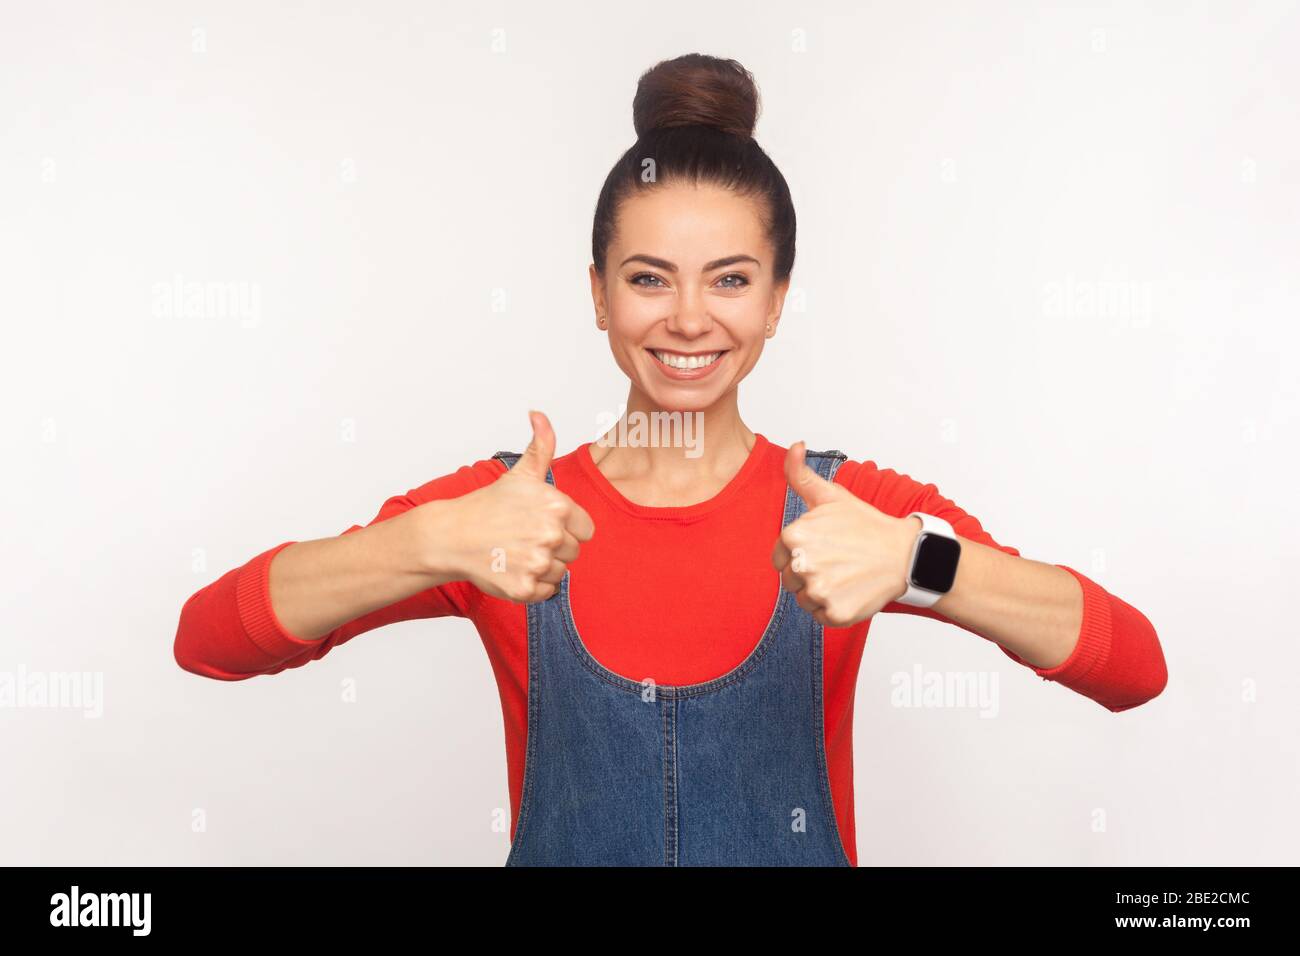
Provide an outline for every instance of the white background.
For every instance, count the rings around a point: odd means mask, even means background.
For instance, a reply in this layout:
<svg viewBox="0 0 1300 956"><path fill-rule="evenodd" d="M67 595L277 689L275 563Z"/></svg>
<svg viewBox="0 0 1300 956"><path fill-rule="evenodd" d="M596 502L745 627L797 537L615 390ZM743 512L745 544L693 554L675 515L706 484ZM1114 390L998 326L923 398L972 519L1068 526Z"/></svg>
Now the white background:
<svg viewBox="0 0 1300 956"><path fill-rule="evenodd" d="M20 864L502 864L509 846L493 822L509 806L499 697L482 644L467 620L415 620L368 633L299 670L228 684L182 672L171 655L180 607L190 594L267 547L368 523L386 498L528 439L527 407L548 412L567 453L626 397L626 384L594 323L587 279L593 206L609 166L633 141L631 102L639 74L659 60L695 51L738 59L757 76L764 101L757 137L789 179L800 221L794 287L780 331L740 393L745 422L778 443L837 448L936 485L1026 557L1072 565L1145 613L1160 635L1171 678L1161 697L1121 715L1034 675L963 629L893 614L876 619L862 667L854 719L859 860L861 864L1279 864L1296 862L1298 667L1296 445L1300 222L1300 14L1295 3L935 4L551 5L162 3L6 4L0 39L0 244L5 530L0 671L102 673L104 713L0 706L0 862ZM891 676L923 670L999 676L999 714L891 706ZM155 290L177 279L256 294L256 315L167 315Z"/></svg>

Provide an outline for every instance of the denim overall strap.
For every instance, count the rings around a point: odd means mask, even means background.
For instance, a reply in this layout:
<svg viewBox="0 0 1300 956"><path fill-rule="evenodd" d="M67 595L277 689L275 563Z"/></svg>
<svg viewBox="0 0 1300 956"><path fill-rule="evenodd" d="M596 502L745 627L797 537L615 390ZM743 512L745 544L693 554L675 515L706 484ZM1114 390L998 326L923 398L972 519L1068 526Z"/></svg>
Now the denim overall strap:
<svg viewBox="0 0 1300 956"><path fill-rule="evenodd" d="M723 866L849 866L832 806L825 748L822 627L782 586L773 568L774 607L767 627L746 659L716 679L689 685L663 685L647 674L638 679L614 673L596 661L578 633L570 602L570 571L550 599L528 605L528 720L523 788L514 837L506 865ZM829 481L846 457L840 451L806 452L807 464ZM807 505L787 486L781 527L799 519ZM520 456L500 451L493 456L512 468Z"/></svg>

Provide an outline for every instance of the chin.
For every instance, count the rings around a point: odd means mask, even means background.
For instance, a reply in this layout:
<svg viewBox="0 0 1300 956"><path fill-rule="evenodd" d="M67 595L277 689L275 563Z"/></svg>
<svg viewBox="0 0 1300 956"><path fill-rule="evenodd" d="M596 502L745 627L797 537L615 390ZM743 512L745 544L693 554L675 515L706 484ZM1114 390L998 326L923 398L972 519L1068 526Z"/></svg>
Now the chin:
<svg viewBox="0 0 1300 956"><path fill-rule="evenodd" d="M658 409L666 411L691 412L703 412L712 406L721 398L722 392L712 387L706 391L690 389L643 389Z"/></svg>

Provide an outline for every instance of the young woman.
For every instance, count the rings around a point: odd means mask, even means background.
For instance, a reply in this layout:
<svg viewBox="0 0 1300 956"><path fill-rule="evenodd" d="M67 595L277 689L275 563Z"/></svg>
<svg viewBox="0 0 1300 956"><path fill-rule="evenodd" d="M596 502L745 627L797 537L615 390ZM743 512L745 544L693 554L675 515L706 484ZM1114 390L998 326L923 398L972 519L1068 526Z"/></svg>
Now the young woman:
<svg viewBox="0 0 1300 956"><path fill-rule="evenodd" d="M637 140L610 172L596 206L590 279L597 322L630 384L626 419L603 439L554 458L555 436L544 414L529 412L534 436L521 456L502 452L388 500L371 523L330 539L280 543L191 596L182 610L174 651L180 667L203 676L232 681L302 666L356 636L397 620L454 615L473 620L493 665L503 704L512 814L511 865L856 865L851 735L854 687L872 616L878 611L918 614L954 624L997 644L1013 661L1119 712L1160 694L1167 676L1158 637L1144 615L1073 568L1023 559L930 484L832 452L806 453L801 441L785 449L747 427L738 411L738 388L778 329L795 253L795 216L785 179L752 137L759 102L752 78L737 62L690 54L658 65L641 77L633 105ZM624 441L627 422L655 421L655 413L674 413L698 440L688 449L657 441Z"/></svg>

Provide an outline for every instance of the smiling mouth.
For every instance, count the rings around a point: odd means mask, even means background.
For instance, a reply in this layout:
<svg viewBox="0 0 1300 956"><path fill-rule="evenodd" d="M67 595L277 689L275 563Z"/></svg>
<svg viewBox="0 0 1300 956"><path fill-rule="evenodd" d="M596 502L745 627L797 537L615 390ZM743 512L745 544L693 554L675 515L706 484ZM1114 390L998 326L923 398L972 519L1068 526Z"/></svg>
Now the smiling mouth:
<svg viewBox="0 0 1300 956"><path fill-rule="evenodd" d="M647 349L661 364L670 368L681 370L688 370L705 368L715 363L725 354L727 350L697 353L681 353L655 349Z"/></svg>

